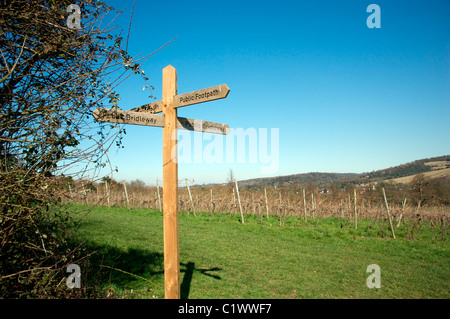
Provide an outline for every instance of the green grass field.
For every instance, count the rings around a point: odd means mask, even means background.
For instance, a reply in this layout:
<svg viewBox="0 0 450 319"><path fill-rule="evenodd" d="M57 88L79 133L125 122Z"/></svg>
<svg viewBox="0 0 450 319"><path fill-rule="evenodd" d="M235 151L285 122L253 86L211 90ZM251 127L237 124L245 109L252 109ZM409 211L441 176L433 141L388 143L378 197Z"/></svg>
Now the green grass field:
<svg viewBox="0 0 450 319"><path fill-rule="evenodd" d="M264 219L264 225L259 225L259 219L248 215L242 225L237 215L230 218L228 214L216 214L210 217L200 214L196 217L180 212L179 223L180 232L181 298L268 298L450 298L450 253L448 241L434 240L428 235L413 241L400 238L390 239L388 230L385 237L366 229L368 221L358 221L358 231L353 226L341 228L342 221L332 218L320 220L319 224L306 223L295 217L289 217L283 228L275 217ZM163 251L163 236L162 213L149 210L97 207L87 214L83 212L72 214L77 221L84 216L80 224L77 241L84 241L86 246L98 252L90 257L89 269L82 269L82 282L93 283L107 295L123 298L164 298ZM370 264L378 264L381 270L381 288L368 288L365 281L371 273L365 272ZM84 206L75 206L77 211L86 210Z"/></svg>

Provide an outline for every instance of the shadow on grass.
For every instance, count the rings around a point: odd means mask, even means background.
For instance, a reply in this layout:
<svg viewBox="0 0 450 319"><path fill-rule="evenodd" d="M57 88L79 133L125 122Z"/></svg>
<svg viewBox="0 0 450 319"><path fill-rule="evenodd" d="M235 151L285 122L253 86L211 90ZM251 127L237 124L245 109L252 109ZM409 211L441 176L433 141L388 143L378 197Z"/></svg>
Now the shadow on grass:
<svg viewBox="0 0 450 319"><path fill-rule="evenodd" d="M156 294L153 292L157 290L164 294L164 255L158 252L151 252L143 249L135 248L129 248L125 250L115 247L107 245L98 245L86 242L84 246L89 252L96 252L89 257L88 269L82 269L83 276L87 284L94 286L100 291L111 286L124 290L132 290L139 291L132 297L143 298ZM184 274L180 287L180 295L181 299L187 299L190 291L192 278L195 272L219 280L222 278L213 272L219 271L223 269L216 267L210 268L196 268L195 263L191 261L187 263L180 263L180 273ZM126 298L132 296L117 296ZM158 297L164 297L164 295Z"/></svg>
<svg viewBox="0 0 450 319"><path fill-rule="evenodd" d="M94 252L89 258L87 269L82 269L82 281L84 278L85 283L94 287L99 291L105 291L99 296L103 298L106 290L112 287L122 290L133 290L139 292L133 297L146 298L146 295L154 295L156 290L160 291L164 289L163 270L163 265L164 259L162 254L158 252L153 252L138 248L133 248L123 249L107 245L98 245L90 242L86 242L82 245L90 252ZM116 296L119 297L128 297L126 296ZM120 294L116 290L115 293Z"/></svg>

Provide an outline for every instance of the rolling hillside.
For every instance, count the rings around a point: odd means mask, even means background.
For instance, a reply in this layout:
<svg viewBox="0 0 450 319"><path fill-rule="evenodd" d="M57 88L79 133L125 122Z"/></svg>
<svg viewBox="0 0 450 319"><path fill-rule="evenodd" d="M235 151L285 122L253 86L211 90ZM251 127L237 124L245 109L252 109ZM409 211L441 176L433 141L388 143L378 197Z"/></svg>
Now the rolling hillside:
<svg viewBox="0 0 450 319"><path fill-rule="evenodd" d="M428 162L424 164L431 167L431 171L430 171L423 173L426 177L433 178L443 178L450 177L450 162L444 161L437 161L433 162ZM385 180L387 181L391 181L395 183L410 183L412 180L417 174L413 174L415 175L410 175L402 177L391 179Z"/></svg>
<svg viewBox="0 0 450 319"><path fill-rule="evenodd" d="M286 183L289 184L305 184L311 181L315 183L325 184L330 182L337 181L351 180L357 178L358 174L354 173L333 173L313 172L308 173L298 174L266 178L260 178L238 181L242 188L243 187L255 185L273 186Z"/></svg>
<svg viewBox="0 0 450 319"><path fill-rule="evenodd" d="M348 184L364 184L391 181L395 183L408 183L418 174L422 173L431 178L450 178L450 155L436 157L423 159L380 170L360 174L352 173L335 173L315 172L265 178L259 178L239 181L240 187L265 186L271 186L287 184L305 184L312 182L320 186L324 186L331 183L335 183L343 185Z"/></svg>

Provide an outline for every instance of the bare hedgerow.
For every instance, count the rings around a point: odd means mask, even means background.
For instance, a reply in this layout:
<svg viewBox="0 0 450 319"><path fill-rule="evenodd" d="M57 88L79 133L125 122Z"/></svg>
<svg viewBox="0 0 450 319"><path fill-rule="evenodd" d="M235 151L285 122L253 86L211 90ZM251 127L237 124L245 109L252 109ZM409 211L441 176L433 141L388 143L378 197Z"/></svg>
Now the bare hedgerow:
<svg viewBox="0 0 450 319"><path fill-rule="evenodd" d="M91 115L94 109L109 106L117 107L120 96L115 91L117 86L130 75L139 74L146 83L147 79L139 67L149 56L135 60L125 50L120 28L110 27L112 21L106 22L107 13L117 13L114 9L101 2L89 0L78 1L82 16L80 29L69 27L67 21L69 14L66 9L73 1L12 0L0 2L0 229L0 298L49 297L67 293L60 281L66 274L60 271L79 257L67 243L70 226L67 210L61 208L61 200L70 185L63 175L82 176L90 169L94 171L107 164L107 159L104 155L111 146L121 146L121 137L125 132L120 126L95 124Z"/></svg>

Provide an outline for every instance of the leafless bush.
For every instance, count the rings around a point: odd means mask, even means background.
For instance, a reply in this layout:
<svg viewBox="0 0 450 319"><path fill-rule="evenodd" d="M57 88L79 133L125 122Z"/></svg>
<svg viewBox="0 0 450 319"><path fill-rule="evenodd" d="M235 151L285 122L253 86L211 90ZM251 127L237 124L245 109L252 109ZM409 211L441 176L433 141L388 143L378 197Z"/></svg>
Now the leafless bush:
<svg viewBox="0 0 450 319"><path fill-rule="evenodd" d="M114 10L101 2L89 1L78 2L82 11L82 29L72 29L67 24L67 8L72 1L13 0L0 3L0 215L0 297L46 296L55 295L54 287L61 287L60 281L53 285L61 268L69 263L75 254L66 251L65 240L69 223L67 212L60 204L72 200L88 203L100 202L100 198L92 199L90 195L94 192L92 183L75 186L74 181L63 176L83 177L108 164L107 151L111 146L120 146L123 129L112 126L95 124L91 115L94 109L108 105L116 106L120 97L114 88L133 73L141 75L138 62L132 59L123 48L123 39L116 28L102 25L107 14Z"/></svg>

